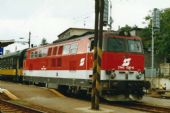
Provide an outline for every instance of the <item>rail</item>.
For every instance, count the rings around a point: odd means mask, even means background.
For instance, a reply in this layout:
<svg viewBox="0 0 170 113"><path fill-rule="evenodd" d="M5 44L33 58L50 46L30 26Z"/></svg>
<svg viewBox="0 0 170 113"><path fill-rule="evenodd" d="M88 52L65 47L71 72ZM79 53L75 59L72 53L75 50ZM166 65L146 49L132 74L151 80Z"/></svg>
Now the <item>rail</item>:
<svg viewBox="0 0 170 113"><path fill-rule="evenodd" d="M157 106L149 105L139 102L121 102L117 103L109 103L114 106L124 107L129 109L133 109L141 111L149 112L156 113L170 113L170 108L166 107Z"/></svg>
<svg viewBox="0 0 170 113"><path fill-rule="evenodd" d="M14 113L22 112L25 113L43 113L45 112L41 111L28 107L14 103L4 100L1 100L0 98L0 113L9 113L7 112Z"/></svg>

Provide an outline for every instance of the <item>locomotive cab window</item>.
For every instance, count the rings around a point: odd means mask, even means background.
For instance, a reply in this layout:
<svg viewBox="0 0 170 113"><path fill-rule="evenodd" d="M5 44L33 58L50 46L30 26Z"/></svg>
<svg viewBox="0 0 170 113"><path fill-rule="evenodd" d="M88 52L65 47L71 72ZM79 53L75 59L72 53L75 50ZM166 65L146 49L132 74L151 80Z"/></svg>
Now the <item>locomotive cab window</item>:
<svg viewBox="0 0 170 113"><path fill-rule="evenodd" d="M129 52L131 52L142 53L143 52L142 47L141 41L139 40L128 40L128 46Z"/></svg>
<svg viewBox="0 0 170 113"><path fill-rule="evenodd" d="M127 51L126 50L126 46L125 39L119 38L108 38L107 41L107 45L106 50L108 51L121 52Z"/></svg>

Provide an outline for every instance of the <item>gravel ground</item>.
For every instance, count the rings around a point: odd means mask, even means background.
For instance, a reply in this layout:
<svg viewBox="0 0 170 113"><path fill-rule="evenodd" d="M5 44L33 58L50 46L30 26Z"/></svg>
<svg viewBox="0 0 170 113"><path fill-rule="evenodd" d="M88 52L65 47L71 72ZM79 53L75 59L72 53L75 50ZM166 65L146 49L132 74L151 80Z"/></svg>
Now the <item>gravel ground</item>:
<svg viewBox="0 0 170 113"><path fill-rule="evenodd" d="M65 113L145 113L147 112L143 112L129 109L112 106L99 104L101 109L100 111L91 111L90 108L91 104L89 101L85 101L67 97L60 97L55 94L47 89L48 88L35 87L37 86L19 84L8 82L0 81L0 88L4 88L8 90L19 98L20 98L20 100L16 102L22 103L28 105L29 102L29 106L32 105L32 106L37 108L42 107L41 110L47 109L50 111L48 112ZM145 97L147 98L144 98L144 101L147 101L149 97ZM156 103L156 100L155 101Z"/></svg>

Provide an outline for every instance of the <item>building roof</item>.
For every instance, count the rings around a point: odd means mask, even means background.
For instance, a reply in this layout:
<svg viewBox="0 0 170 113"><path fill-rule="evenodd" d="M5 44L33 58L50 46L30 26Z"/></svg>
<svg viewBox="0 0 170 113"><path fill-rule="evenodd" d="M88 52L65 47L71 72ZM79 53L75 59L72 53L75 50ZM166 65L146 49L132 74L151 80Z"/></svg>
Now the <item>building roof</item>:
<svg viewBox="0 0 170 113"><path fill-rule="evenodd" d="M80 35L74 35L66 39L59 39L52 42L54 43L61 42L67 40L81 37L88 35L94 34L94 32L90 31L86 32L84 34Z"/></svg>
<svg viewBox="0 0 170 113"><path fill-rule="evenodd" d="M5 47L9 45L14 43L16 41L12 40L0 40L0 47Z"/></svg>
<svg viewBox="0 0 170 113"><path fill-rule="evenodd" d="M59 37L67 32L67 31L72 30L83 30L94 31L94 29L81 28L69 28L67 29L58 35L58 37Z"/></svg>

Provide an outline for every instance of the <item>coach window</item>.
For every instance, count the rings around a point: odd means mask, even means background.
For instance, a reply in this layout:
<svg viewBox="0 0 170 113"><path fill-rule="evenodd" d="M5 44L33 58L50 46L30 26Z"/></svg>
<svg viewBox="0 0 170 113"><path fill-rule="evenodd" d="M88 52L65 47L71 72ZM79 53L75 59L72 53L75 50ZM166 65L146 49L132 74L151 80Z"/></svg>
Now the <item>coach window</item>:
<svg viewBox="0 0 170 113"><path fill-rule="evenodd" d="M48 51L48 56L51 56L52 50L52 48L49 48Z"/></svg>
<svg viewBox="0 0 170 113"><path fill-rule="evenodd" d="M69 54L70 46L71 45L64 45L63 51L63 55Z"/></svg>
<svg viewBox="0 0 170 113"><path fill-rule="evenodd" d="M74 54L77 53L78 44L76 43L72 44L71 45L70 50L70 54Z"/></svg>
<svg viewBox="0 0 170 113"><path fill-rule="evenodd" d="M57 46L53 48L53 52L52 55L56 55L57 51Z"/></svg>
<svg viewBox="0 0 170 113"><path fill-rule="evenodd" d="M13 59L14 58L10 58L10 69L12 69Z"/></svg>

